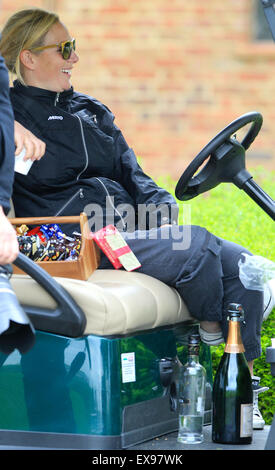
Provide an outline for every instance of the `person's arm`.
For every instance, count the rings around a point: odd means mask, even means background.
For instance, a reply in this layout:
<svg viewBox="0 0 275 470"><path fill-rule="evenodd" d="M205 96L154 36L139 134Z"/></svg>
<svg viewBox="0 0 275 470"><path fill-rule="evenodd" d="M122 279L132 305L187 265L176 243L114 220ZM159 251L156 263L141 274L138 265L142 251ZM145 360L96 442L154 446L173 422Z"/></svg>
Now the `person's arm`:
<svg viewBox="0 0 275 470"><path fill-rule="evenodd" d="M6 215L10 208L10 201L12 194L14 175L15 152L18 155L24 146L27 150L25 158L39 159L45 151L45 144L20 124L14 121L14 115L10 100L9 91L9 83L8 72L2 56L0 54L0 206Z"/></svg>
<svg viewBox="0 0 275 470"><path fill-rule="evenodd" d="M13 227L10 223L3 210L2 206L0 206L0 265L3 265L11 263L18 257L19 249L16 232Z"/></svg>
<svg viewBox="0 0 275 470"><path fill-rule="evenodd" d="M178 205L176 199L167 191L156 184L149 176L145 174L138 162L134 152L128 145L121 131L114 123L115 116L107 106L91 97L89 99L94 108L94 112L97 113L97 124L102 131L113 138L114 146L114 167L113 178L123 186L135 202L135 209L139 214L139 209L146 211L146 206L152 215L157 215L156 227L178 223ZM147 223L145 228L154 228L149 225Z"/></svg>
<svg viewBox="0 0 275 470"><path fill-rule="evenodd" d="M7 214L10 208L10 200L12 192L14 173L14 152L15 148L14 141L14 116L9 97L9 83L8 72L3 59L0 54L0 205L5 214Z"/></svg>
<svg viewBox="0 0 275 470"><path fill-rule="evenodd" d="M153 212L157 217L157 226L161 226L165 225L178 223L178 206L174 197L167 191L156 184L142 169L138 163L134 151L128 145L123 136L121 131L114 124L113 131L113 136L115 140L116 157L115 170L119 180L132 197L141 211L143 210L151 213L153 221Z"/></svg>

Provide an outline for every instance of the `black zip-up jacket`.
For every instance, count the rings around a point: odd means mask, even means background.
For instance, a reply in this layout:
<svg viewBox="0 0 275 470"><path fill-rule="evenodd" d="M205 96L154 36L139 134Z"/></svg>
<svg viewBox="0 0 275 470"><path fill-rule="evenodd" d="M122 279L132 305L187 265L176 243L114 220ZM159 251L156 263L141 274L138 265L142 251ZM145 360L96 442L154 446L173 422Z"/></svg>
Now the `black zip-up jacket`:
<svg viewBox="0 0 275 470"><path fill-rule="evenodd" d="M16 80L10 93L15 119L46 143L46 152L42 159L33 163L28 175L15 173L13 199L16 216L32 216L77 215L84 210L90 219L91 230L98 229L109 223L114 223L121 230L133 231L138 228L145 229L151 228L155 219L155 226L170 223L177 223L178 209L175 199L166 191L156 185L154 181L145 174L137 162L134 152L127 144L121 132L114 123L114 116L108 108L95 99L83 94L70 90L58 93L30 86L24 86ZM135 221L133 225L133 213L135 213ZM146 211L144 205L148 206Z"/></svg>
<svg viewBox="0 0 275 470"><path fill-rule="evenodd" d="M14 177L14 156L15 152L14 135L14 118L9 96L9 83L8 72L3 59L0 54L0 203L6 215L10 208L10 199L12 194L12 190Z"/></svg>

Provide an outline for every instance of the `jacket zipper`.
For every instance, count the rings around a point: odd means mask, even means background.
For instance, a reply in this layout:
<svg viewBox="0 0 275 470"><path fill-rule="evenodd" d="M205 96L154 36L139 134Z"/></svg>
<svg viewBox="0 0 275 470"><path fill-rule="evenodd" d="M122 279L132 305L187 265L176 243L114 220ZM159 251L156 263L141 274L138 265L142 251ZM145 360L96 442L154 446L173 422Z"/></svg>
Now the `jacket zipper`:
<svg viewBox="0 0 275 470"><path fill-rule="evenodd" d="M77 114L76 116L79 121L81 132L82 141L84 149L86 160L86 162L84 168L78 175L76 179L78 181L81 175L81 174L85 172L88 166L88 154L84 133L83 126L80 118ZM118 211L114 205L111 197L105 184L97 177L94 178L96 179L100 182L104 189L110 202L111 206L115 212L120 218L123 226L123 227L124 232L127 228L122 216L119 211Z"/></svg>
<svg viewBox="0 0 275 470"><path fill-rule="evenodd" d="M71 197L59 210L55 215L55 216L59 216L74 199L79 195L79 196L81 199L84 198L83 189L81 188L72 196Z"/></svg>
<svg viewBox="0 0 275 470"><path fill-rule="evenodd" d="M123 231L127 230L125 229L127 228L125 223L121 214L114 205L112 199L108 190L106 186L100 179L101 178L95 177L96 181L97 179L103 187L106 193L109 200L111 206L116 214L120 217L123 227Z"/></svg>
<svg viewBox="0 0 275 470"><path fill-rule="evenodd" d="M54 106L56 106L59 101L60 92L57 92L56 95L54 103Z"/></svg>
<svg viewBox="0 0 275 470"><path fill-rule="evenodd" d="M80 117L77 114L76 117L78 119L80 127L81 133L82 142L84 149L86 162L85 163L84 168L78 175L76 179L78 181L82 173L84 173L88 166L88 154L85 139L83 127ZM54 106L56 106L59 101L60 92L57 92L56 95L54 103Z"/></svg>
<svg viewBox="0 0 275 470"><path fill-rule="evenodd" d="M95 177L100 183L103 187L105 191L111 205L114 211L120 218L123 226L123 230L125 231L126 229L126 225L121 214L114 205L112 199L108 190L104 183L97 177ZM71 202L79 196L81 199L84 198L83 188L80 188L58 211L55 215L55 217L60 215L67 207L67 206L71 204Z"/></svg>
<svg viewBox="0 0 275 470"><path fill-rule="evenodd" d="M78 181L81 175L81 174L85 172L88 166L88 153L85 139L83 127L80 117L77 114L76 116L79 121L81 133L81 136L84 149L86 161L83 169L78 175L76 179Z"/></svg>

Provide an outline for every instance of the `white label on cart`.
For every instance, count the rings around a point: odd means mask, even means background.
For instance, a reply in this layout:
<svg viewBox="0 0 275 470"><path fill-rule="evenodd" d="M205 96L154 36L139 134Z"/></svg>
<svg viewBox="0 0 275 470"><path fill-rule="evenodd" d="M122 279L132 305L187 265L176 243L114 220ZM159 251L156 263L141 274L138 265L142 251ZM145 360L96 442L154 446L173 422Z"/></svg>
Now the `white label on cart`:
<svg viewBox="0 0 275 470"><path fill-rule="evenodd" d="M122 376L122 382L124 383L131 382L135 382L136 380L135 365L135 355L134 351L129 353L122 353L121 356Z"/></svg>
<svg viewBox="0 0 275 470"><path fill-rule="evenodd" d="M252 436L253 430L253 404L241 404L241 422L240 437L247 437Z"/></svg>

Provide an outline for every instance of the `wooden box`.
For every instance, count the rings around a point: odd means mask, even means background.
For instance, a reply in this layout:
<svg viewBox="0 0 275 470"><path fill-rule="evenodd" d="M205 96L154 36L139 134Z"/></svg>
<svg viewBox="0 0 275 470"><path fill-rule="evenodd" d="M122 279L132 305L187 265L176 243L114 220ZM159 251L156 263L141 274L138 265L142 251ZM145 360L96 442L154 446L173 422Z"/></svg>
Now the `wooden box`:
<svg viewBox="0 0 275 470"><path fill-rule="evenodd" d="M80 224L80 229L82 238L80 254L77 260L65 261L40 261L36 263L54 277L63 277L83 280L87 280L92 273L97 269L100 261L100 254L99 249L92 239L89 236L89 231L87 215L81 212L80 216L47 217L39 217L13 218L9 219L12 225L19 226L23 224L27 225L55 224L77 223ZM14 274L23 274L25 273L13 264L13 270Z"/></svg>

